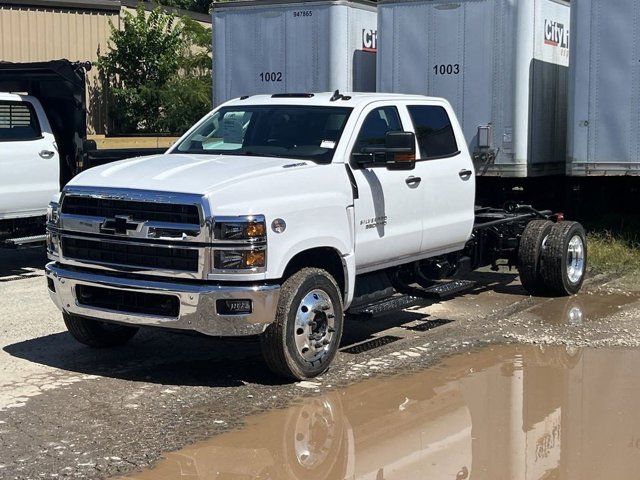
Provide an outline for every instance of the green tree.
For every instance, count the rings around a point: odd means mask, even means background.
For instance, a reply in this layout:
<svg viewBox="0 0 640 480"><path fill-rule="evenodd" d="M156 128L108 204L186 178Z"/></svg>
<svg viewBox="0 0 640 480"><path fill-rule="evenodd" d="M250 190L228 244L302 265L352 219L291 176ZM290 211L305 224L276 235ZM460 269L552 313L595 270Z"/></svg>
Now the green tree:
<svg viewBox="0 0 640 480"><path fill-rule="evenodd" d="M203 13L209 13L211 5L213 2L213 0L159 0L159 4L176 8L198 12Z"/></svg>
<svg viewBox="0 0 640 480"><path fill-rule="evenodd" d="M190 18L186 17L182 19L183 26L182 33L186 46L179 58L178 66L180 74L172 76L162 91L162 97L164 101L164 114L161 121L163 131L174 132L184 132L212 108L212 79L211 75L212 53L212 44L211 29L206 27Z"/></svg>
<svg viewBox="0 0 640 480"><path fill-rule="evenodd" d="M210 30L190 19L180 19L157 8L148 13L140 5L135 14L125 12L120 30L111 25L110 50L98 59L98 66L108 91L110 134L143 133L175 134L181 133L211 108L211 59Z"/></svg>

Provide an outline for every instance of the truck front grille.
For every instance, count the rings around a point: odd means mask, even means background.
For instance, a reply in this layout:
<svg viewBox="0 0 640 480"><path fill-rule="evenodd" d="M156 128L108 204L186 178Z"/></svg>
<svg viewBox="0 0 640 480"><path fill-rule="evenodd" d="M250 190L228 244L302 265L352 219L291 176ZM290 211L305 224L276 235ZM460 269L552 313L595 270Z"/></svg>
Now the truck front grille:
<svg viewBox="0 0 640 480"><path fill-rule="evenodd" d="M116 265L130 267L139 267L152 269L199 272L199 251L194 249L133 243L117 243L108 241L89 239L82 239L70 237L62 237L62 254L66 258L94 263Z"/></svg>
<svg viewBox="0 0 640 480"><path fill-rule="evenodd" d="M125 313L143 314L176 318L179 316L180 303L178 297L171 295L146 293L90 286L80 284L75 287L77 300L80 305Z"/></svg>
<svg viewBox="0 0 640 480"><path fill-rule="evenodd" d="M61 198L58 223L51 234L56 236L57 260L79 267L104 269L162 277L204 279L210 270L210 231L208 202L202 195L182 193L90 188L86 187L66 187Z"/></svg>
<svg viewBox="0 0 640 480"><path fill-rule="evenodd" d="M61 207L61 213L67 214L95 217L113 218L118 215L125 215L136 221L151 221L198 225L200 224L199 208L195 205L177 204L153 202L135 201L94 197L72 196L66 196Z"/></svg>

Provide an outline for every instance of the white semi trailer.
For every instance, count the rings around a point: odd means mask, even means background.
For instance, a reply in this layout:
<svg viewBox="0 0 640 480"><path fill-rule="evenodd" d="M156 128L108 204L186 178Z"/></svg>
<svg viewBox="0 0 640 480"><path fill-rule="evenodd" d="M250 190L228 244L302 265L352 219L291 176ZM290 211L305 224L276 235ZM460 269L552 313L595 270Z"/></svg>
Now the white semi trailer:
<svg viewBox="0 0 640 480"><path fill-rule="evenodd" d="M581 0L572 4L571 25L573 37L570 67L570 85L567 174L573 176L640 175L640 2L621 0Z"/></svg>
<svg viewBox="0 0 640 480"><path fill-rule="evenodd" d="M376 86L375 67L377 17L375 4L365 0L327 0L316 2L284 2L276 0L213 3L213 38L214 106L236 97L258 94L274 94L291 92L340 91L373 92Z"/></svg>
<svg viewBox="0 0 640 480"><path fill-rule="evenodd" d="M377 87L380 92L412 93L448 98L459 117L479 175L509 177L531 177L565 173L570 8L567 2L555 0L459 0L454 3L448 0L382 0L378 8L378 32Z"/></svg>

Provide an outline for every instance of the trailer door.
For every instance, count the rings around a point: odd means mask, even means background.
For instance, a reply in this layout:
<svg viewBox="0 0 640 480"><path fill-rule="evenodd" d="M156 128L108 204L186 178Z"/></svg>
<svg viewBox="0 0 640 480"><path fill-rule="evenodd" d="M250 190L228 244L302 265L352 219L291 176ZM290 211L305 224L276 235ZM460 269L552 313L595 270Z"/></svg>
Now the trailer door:
<svg viewBox="0 0 640 480"><path fill-rule="evenodd" d="M469 150L474 153L478 146L478 127L491 125L495 140L496 164L506 160L511 165L512 120L508 114L508 102L513 89L509 71L512 60L512 38L514 34L512 9L504 0L483 0L459 2L440 1L384 3L379 6L380 37L378 57L378 91L417 94L444 98L450 102L462 126Z"/></svg>

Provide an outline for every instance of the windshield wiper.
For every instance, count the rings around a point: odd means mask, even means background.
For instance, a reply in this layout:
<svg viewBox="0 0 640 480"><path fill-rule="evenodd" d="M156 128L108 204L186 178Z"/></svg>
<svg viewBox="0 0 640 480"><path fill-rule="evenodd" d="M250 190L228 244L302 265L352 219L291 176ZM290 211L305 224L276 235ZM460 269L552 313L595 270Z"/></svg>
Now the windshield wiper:
<svg viewBox="0 0 640 480"><path fill-rule="evenodd" d="M287 158L276 154L263 153L259 153L250 151L245 151L247 152L242 152L243 155L248 156L268 157L273 158Z"/></svg>

